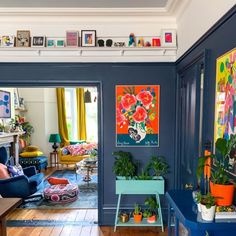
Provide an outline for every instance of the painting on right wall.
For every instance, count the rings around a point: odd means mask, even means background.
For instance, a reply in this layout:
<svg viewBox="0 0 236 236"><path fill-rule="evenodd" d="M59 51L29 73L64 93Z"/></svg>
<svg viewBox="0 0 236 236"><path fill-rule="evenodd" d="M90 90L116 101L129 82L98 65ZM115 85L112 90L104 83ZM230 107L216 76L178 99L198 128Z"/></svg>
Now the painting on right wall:
<svg viewBox="0 0 236 236"><path fill-rule="evenodd" d="M236 133L236 48L221 56L221 57L217 58L216 73L216 99L215 106L216 104L215 111L215 129L214 142L219 138L223 138L228 139L231 134Z"/></svg>

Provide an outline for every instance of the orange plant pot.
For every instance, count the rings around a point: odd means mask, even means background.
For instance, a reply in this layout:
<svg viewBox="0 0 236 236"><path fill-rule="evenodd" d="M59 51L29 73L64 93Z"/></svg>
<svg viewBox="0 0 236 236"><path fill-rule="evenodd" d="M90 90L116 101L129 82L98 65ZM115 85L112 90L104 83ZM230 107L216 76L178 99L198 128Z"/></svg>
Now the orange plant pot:
<svg viewBox="0 0 236 236"><path fill-rule="evenodd" d="M142 220L142 213L137 214L139 215L135 214L133 214L135 224L136 223L140 223Z"/></svg>
<svg viewBox="0 0 236 236"><path fill-rule="evenodd" d="M211 182L210 183L210 187L212 196L217 197L219 197L216 200L216 204L219 206L228 206L232 205L233 201L234 194L235 188L233 184L231 185L225 185L215 184Z"/></svg>

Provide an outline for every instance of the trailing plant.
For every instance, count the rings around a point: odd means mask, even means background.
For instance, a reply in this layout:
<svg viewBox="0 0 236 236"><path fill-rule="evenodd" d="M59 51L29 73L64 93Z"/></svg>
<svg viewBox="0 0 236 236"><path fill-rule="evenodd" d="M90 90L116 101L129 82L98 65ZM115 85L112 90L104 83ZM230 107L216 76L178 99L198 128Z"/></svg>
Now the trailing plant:
<svg viewBox="0 0 236 236"><path fill-rule="evenodd" d="M133 177L135 174L136 170L136 166L132 161L132 155L130 152L118 151L119 152L114 152L113 154L115 157L115 161L112 170L116 175L117 176L123 176L127 179L129 179L129 177Z"/></svg>
<svg viewBox="0 0 236 236"><path fill-rule="evenodd" d="M211 165L211 181L215 184L220 184L224 185L231 184L230 179L230 178L227 171L231 169L232 167L231 162L230 164L230 159L235 159L236 157L236 135L231 135L229 140L228 140L222 138L218 138L215 145L216 149L216 154L212 154L207 156L199 157L198 161L197 174L197 178L200 179L204 169L207 158L209 158L213 159L213 165Z"/></svg>
<svg viewBox="0 0 236 236"><path fill-rule="evenodd" d="M154 176L163 176L168 173L169 166L166 161L164 157L160 156L152 156L150 161L147 166L147 168L150 172L150 169L154 174Z"/></svg>

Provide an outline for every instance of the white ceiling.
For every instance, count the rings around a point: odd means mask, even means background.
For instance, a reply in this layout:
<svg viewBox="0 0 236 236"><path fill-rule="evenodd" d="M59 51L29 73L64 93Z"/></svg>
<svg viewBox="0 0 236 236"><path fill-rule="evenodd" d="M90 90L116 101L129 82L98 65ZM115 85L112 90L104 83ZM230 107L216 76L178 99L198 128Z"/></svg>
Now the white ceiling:
<svg viewBox="0 0 236 236"><path fill-rule="evenodd" d="M0 0L0 7L27 7L25 8L32 7L32 8L39 7L47 8L49 7L58 8L56 7L63 8L117 8L165 8L174 0Z"/></svg>

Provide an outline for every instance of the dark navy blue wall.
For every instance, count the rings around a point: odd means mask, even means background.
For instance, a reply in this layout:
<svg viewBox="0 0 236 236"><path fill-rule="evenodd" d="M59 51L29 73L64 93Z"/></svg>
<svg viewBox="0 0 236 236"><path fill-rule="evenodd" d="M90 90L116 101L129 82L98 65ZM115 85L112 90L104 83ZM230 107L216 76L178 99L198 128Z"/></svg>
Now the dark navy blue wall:
<svg viewBox="0 0 236 236"><path fill-rule="evenodd" d="M236 46L236 33L235 29L236 21L236 7L234 7L221 19L204 35L202 37L181 59L177 61L177 70L182 69L185 65L189 63L201 52L207 49L207 57L205 70L206 70L204 89L204 100L203 123L203 143L208 140L213 141L214 131L214 119L215 97L215 90L216 68L216 59L223 54L232 49Z"/></svg>
<svg viewBox="0 0 236 236"><path fill-rule="evenodd" d="M45 87L49 85L71 85L75 86L79 82L100 82L102 91L102 137L101 144L102 150L101 163L104 163L101 167L101 181L103 189L100 198L103 211L101 211L100 223L105 224L114 224L115 207L117 199L115 192L115 177L112 171L112 166L115 158L111 155L113 151L118 150L130 151L136 160L140 160L144 165L152 155L162 155L166 157L171 169L170 173L167 177L167 188L173 188L175 183L175 154L174 150L175 144L175 93L176 89L175 84L175 64L171 63L165 63L109 64L82 64L70 63L54 64L10 63L0 64L1 77L0 82L1 87L9 85L14 87L25 86L33 86L37 87L40 85ZM140 147L134 148L115 148L115 86L120 84L122 85L127 84L137 85L148 84L155 84L160 85L160 148L146 148ZM135 198L124 199L123 203L132 205L136 202Z"/></svg>

